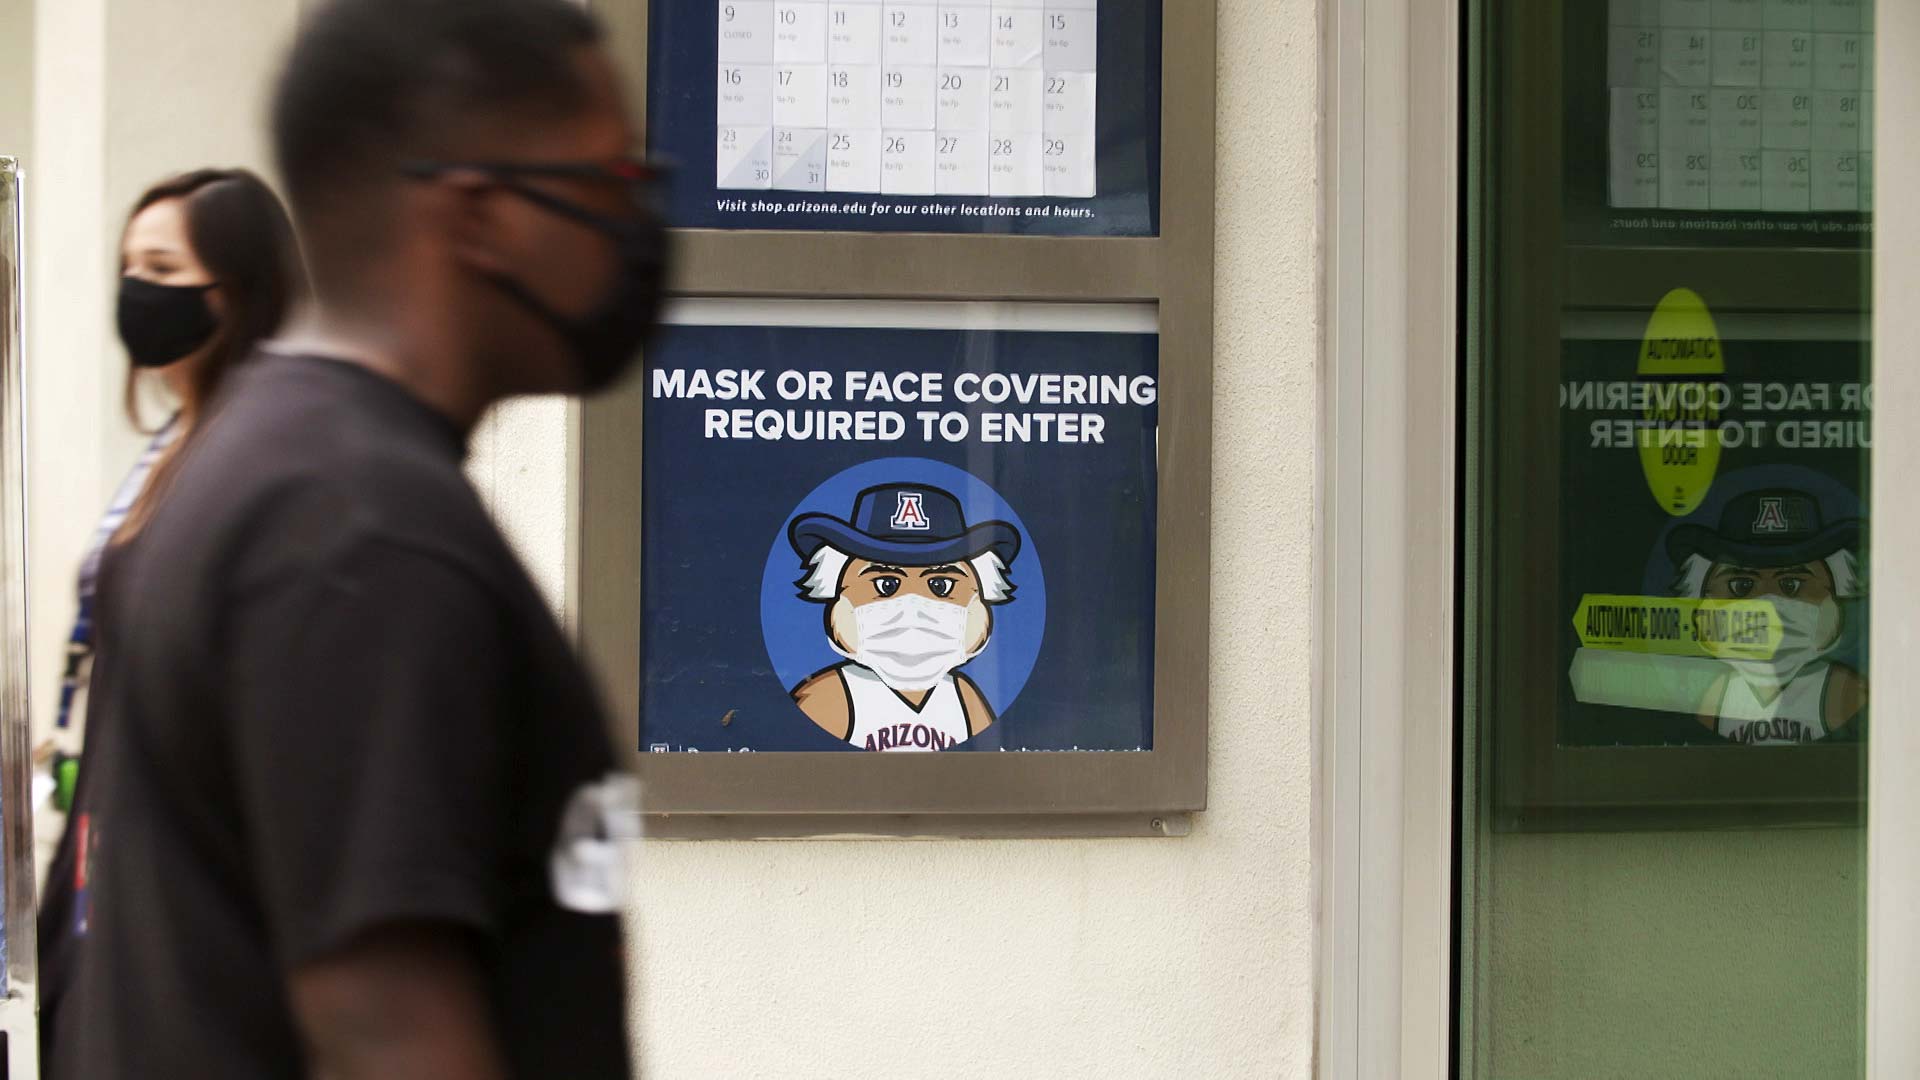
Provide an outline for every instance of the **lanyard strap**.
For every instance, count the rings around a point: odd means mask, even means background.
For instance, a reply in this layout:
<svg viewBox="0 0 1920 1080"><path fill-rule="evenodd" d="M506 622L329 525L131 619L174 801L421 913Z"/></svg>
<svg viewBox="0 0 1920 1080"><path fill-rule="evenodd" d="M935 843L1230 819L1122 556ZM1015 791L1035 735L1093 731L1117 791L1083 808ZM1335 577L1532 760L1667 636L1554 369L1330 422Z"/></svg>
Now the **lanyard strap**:
<svg viewBox="0 0 1920 1080"><path fill-rule="evenodd" d="M64 730L70 725L72 707L80 686L86 660L92 655L94 638L93 609L100 567L106 550L144 489L154 465L178 437L179 422L177 414L161 428L121 483L93 535L78 576L78 613L70 637L56 720L56 727Z"/></svg>

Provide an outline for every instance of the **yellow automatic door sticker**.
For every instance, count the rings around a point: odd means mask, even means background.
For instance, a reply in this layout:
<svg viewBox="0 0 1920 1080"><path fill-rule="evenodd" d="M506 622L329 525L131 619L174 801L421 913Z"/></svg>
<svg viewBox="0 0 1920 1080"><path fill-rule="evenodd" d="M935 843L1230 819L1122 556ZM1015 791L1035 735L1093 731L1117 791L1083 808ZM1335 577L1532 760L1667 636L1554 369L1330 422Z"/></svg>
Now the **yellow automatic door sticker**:
<svg viewBox="0 0 1920 1080"><path fill-rule="evenodd" d="M1648 323L1639 355L1637 374L1647 387L1637 444L1643 470L1654 497L1671 516L1683 516L1694 510L1706 496L1716 473L1721 451L1719 436L1720 411L1716 388L1725 369L1716 325L1702 297L1682 287L1669 292L1656 307Z"/></svg>
<svg viewBox="0 0 1920 1080"><path fill-rule="evenodd" d="M1773 603L1763 599L1733 600L1587 594L1574 613L1573 623L1583 647L1615 651L1725 659L1769 659L1774 655L1784 634Z"/></svg>

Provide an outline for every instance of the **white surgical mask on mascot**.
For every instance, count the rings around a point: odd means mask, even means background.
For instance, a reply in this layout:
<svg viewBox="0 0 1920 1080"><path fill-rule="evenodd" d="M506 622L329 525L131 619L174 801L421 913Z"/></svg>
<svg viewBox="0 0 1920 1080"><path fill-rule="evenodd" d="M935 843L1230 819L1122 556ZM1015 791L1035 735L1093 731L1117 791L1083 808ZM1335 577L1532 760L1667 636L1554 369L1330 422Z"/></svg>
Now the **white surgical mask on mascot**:
<svg viewBox="0 0 1920 1080"><path fill-rule="evenodd" d="M1780 643L1771 659L1740 660L1732 662L1751 678L1781 684L1788 682L1803 668L1826 654L1838 641L1841 618L1839 604L1830 596L1817 604L1802 600L1768 596L1783 630Z"/></svg>
<svg viewBox="0 0 1920 1080"><path fill-rule="evenodd" d="M967 634L968 610L963 606L909 594L854 607L858 639L851 651L834 642L835 650L875 672L886 685L898 691L916 691L931 688L948 672L971 659L975 652L968 649Z"/></svg>

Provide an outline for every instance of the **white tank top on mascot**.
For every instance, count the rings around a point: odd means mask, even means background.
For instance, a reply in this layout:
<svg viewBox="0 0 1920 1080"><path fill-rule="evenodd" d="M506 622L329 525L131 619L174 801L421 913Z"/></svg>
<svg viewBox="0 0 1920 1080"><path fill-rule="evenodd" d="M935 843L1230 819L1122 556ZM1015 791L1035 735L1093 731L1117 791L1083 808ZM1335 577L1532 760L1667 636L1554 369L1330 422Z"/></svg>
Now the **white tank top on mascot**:
<svg viewBox="0 0 1920 1080"><path fill-rule="evenodd" d="M849 743L864 748L909 751L941 750L965 741L971 734L954 675L942 675L917 711L873 672L856 664L841 668L853 714L853 723Z"/></svg>

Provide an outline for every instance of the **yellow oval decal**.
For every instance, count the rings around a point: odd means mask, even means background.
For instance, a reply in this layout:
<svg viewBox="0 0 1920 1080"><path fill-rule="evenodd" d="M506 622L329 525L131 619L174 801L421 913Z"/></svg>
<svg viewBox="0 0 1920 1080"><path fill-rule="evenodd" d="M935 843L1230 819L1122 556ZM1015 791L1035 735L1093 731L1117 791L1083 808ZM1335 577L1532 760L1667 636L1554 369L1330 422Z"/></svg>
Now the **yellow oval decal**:
<svg viewBox="0 0 1920 1080"><path fill-rule="evenodd" d="M1684 516L1697 508L1711 487L1720 458L1719 422L1727 391L1720 377L1725 370L1716 326L1704 300L1690 289L1680 288L1670 292L1657 304L1645 331L1637 369L1645 394L1636 447L1652 495L1671 516Z"/></svg>

